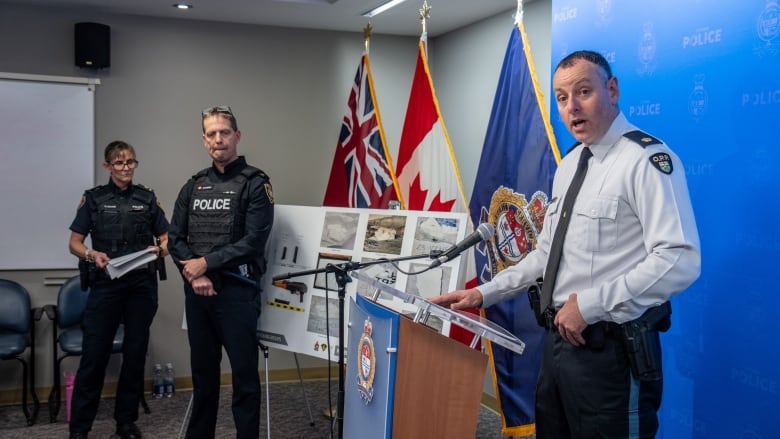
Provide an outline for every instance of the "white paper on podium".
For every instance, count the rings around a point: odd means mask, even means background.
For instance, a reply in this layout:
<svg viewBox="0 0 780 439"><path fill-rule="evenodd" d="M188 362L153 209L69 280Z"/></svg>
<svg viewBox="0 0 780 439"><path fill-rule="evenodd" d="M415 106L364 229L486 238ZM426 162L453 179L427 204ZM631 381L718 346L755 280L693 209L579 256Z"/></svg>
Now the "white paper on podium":
<svg viewBox="0 0 780 439"><path fill-rule="evenodd" d="M157 257L152 248L146 248L146 249L136 252L128 254L124 256L112 259L106 267L106 271L111 279L115 279L158 258Z"/></svg>

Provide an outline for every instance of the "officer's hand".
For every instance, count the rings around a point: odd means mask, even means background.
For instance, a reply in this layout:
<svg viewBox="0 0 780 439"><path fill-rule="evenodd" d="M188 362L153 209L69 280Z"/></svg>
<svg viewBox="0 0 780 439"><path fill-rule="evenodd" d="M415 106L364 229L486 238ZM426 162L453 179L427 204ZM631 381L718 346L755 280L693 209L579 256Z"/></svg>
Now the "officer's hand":
<svg viewBox="0 0 780 439"><path fill-rule="evenodd" d="M563 339L576 346L584 346L586 342L582 335L587 325L579 310L576 293L570 295L567 301L564 305L557 313L554 322Z"/></svg>
<svg viewBox="0 0 780 439"><path fill-rule="evenodd" d="M192 281L191 285L196 295L205 296L213 296L217 295L217 293L213 286L212 281L208 277L204 276L200 276Z"/></svg>
<svg viewBox="0 0 780 439"><path fill-rule="evenodd" d="M181 261L182 267L182 274L188 282L193 283L194 280L202 276L206 273L208 267L205 258L201 257L200 258L194 259L185 260Z"/></svg>
<svg viewBox="0 0 780 439"><path fill-rule="evenodd" d="M443 295L431 297L428 300L433 303L443 307L455 310L470 308L479 308L482 304L483 297L477 288L473 288L466 290L457 290Z"/></svg>
<svg viewBox="0 0 780 439"><path fill-rule="evenodd" d="M106 267L110 261L110 259L106 253L92 250L90 253L90 256L94 261L98 269L102 269Z"/></svg>

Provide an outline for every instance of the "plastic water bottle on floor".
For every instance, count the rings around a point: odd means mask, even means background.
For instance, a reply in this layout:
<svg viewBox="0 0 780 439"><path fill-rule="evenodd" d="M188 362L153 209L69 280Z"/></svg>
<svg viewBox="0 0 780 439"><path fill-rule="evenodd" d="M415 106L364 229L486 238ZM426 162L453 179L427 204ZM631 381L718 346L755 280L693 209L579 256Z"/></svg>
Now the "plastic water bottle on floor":
<svg viewBox="0 0 780 439"><path fill-rule="evenodd" d="M152 378L153 384L152 396L156 399L162 398L164 393L164 382L162 366L158 363L159 364L155 364Z"/></svg>
<svg viewBox="0 0 780 439"><path fill-rule="evenodd" d="M175 383L174 385L175 378L174 369L172 363L167 363L165 372L163 380L164 384L164 396L169 398L172 397L175 390Z"/></svg>

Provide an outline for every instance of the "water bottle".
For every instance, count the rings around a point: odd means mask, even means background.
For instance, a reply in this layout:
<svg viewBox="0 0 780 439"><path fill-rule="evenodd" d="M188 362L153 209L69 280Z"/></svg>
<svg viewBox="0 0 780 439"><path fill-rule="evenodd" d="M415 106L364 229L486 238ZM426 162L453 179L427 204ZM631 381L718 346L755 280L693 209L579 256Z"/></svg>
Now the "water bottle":
<svg viewBox="0 0 780 439"><path fill-rule="evenodd" d="M173 396L175 389L174 378L175 380L174 369L171 363L167 363L163 381L164 381L164 396L169 398Z"/></svg>
<svg viewBox="0 0 780 439"><path fill-rule="evenodd" d="M158 399L163 397L164 391L164 383L162 367L159 363L155 364L153 374L153 389L152 394L153 398Z"/></svg>

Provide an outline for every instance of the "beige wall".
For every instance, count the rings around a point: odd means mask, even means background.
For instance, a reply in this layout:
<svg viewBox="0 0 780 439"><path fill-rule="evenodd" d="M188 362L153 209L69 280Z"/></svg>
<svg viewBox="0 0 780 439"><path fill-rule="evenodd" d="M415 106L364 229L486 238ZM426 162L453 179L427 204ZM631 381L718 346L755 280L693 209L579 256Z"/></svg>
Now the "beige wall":
<svg viewBox="0 0 780 439"><path fill-rule="evenodd" d="M320 206L349 89L362 51L362 32L318 31L102 14L95 11L11 6L0 2L0 72L100 78L95 96L96 120L95 183L104 183L107 177L101 167L103 147L111 140L122 139L134 145L141 163L135 180L154 189L169 215L180 186L197 170L209 165L200 140L199 110L209 105L228 104L235 110L243 136L239 151L271 176L277 203ZM433 78L467 191L471 193L483 137L512 21L512 10L430 41L430 59ZM376 92L391 153L397 151L416 55L417 38L381 35L381 29L375 29L370 52ZM173 362L179 376L190 376L189 349L185 332L181 330L183 297L181 281L168 262L169 280L160 284L159 309L153 325L147 369L157 362ZM81 70L73 65L73 23L92 20L111 26L111 68L104 71ZM549 84L549 44L550 2L545 0L526 5L526 23L542 85ZM31 291L34 307L56 302L57 287L44 285L46 279L76 274L69 271L5 271L0 276L18 281ZM45 318L38 326L37 385L44 388L51 385L51 324ZM0 389L18 387L19 366L6 362L0 364ZM291 353L273 350L270 355L270 369L295 368ZM302 368L324 366L325 362L301 354ZM118 360L113 358L106 380L113 381L118 373ZM65 367L76 369L78 359L68 359ZM74 211L81 194L72 194ZM52 243L53 248L66 248L64 243ZM230 366L225 359L223 372Z"/></svg>

